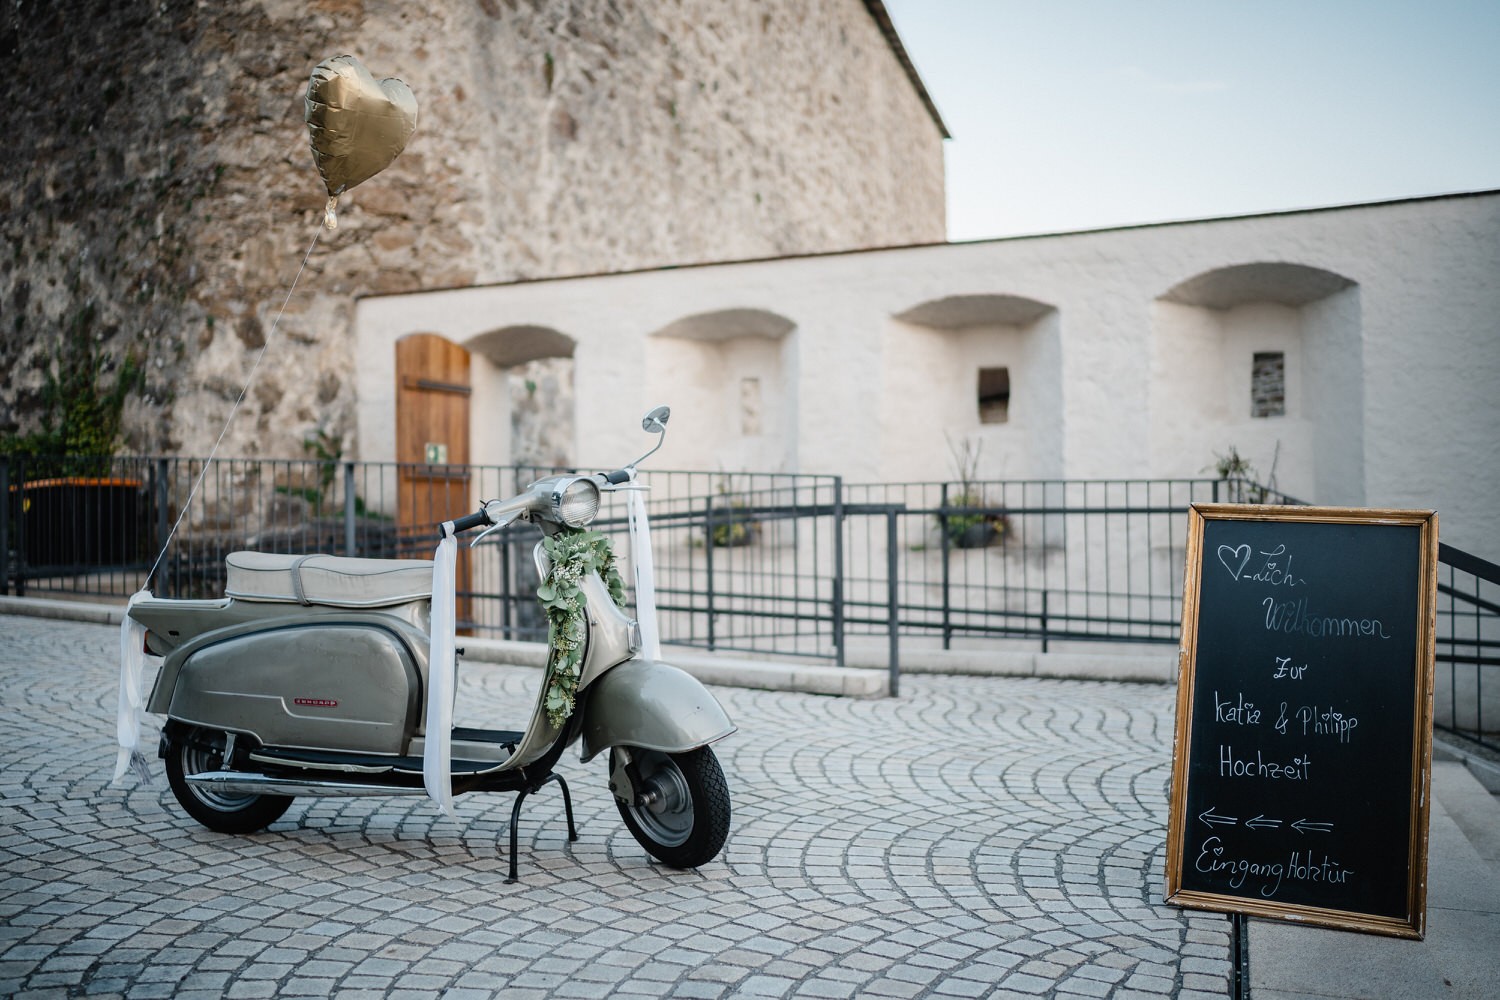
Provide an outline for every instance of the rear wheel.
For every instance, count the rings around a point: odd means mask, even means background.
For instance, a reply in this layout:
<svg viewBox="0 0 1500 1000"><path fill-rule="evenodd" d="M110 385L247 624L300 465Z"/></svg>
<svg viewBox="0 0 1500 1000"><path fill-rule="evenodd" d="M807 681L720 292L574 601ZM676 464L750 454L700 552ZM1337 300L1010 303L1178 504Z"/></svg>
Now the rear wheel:
<svg viewBox="0 0 1500 1000"><path fill-rule="evenodd" d="M224 753L227 741L225 732L193 727L184 727L170 735L165 765L169 784L178 802L191 817L206 827L217 832L235 834L251 833L262 829L282 816L292 803L293 797L245 793L231 793L188 783L187 775L224 770Z"/></svg>
<svg viewBox="0 0 1500 1000"><path fill-rule="evenodd" d="M637 774L631 777L637 794L633 803L616 797L616 804L624 821L637 841L654 857L673 868L695 868L716 857L726 841L731 817L730 797L720 765L710 748L704 747L676 754L634 748L630 752ZM611 773L620 765L619 749L611 750Z"/></svg>

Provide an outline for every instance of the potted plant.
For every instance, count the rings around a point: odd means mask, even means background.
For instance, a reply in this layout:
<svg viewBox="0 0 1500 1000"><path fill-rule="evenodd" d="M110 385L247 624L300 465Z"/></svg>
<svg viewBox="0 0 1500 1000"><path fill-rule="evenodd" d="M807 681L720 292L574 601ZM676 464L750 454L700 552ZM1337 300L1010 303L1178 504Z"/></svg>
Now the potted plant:
<svg viewBox="0 0 1500 1000"><path fill-rule="evenodd" d="M1003 507L989 504L978 482L978 469L982 443L966 439L956 446L950 438L948 442L958 477L958 490L948 495L938 518L940 530L947 544L953 547L966 549L986 547L1003 541L1010 528L1009 521Z"/></svg>
<svg viewBox="0 0 1500 1000"><path fill-rule="evenodd" d="M1227 501L1234 503L1263 504L1268 502L1275 483L1275 469L1279 455L1279 440L1276 447L1269 476L1269 485L1261 485L1256 481L1259 473L1250 461L1239 454L1236 446L1230 445L1227 454L1215 454L1216 461L1213 468L1219 479L1226 484Z"/></svg>
<svg viewBox="0 0 1500 1000"><path fill-rule="evenodd" d="M43 373L41 429L25 434L12 432L0 436L0 456L20 458L21 482L11 484L4 514L25 543L18 548L32 567L86 567L124 564L138 558L144 541L144 502L141 479L116 475L113 458L121 439L122 414L126 400L144 386L144 369L132 354L114 360L91 337L94 309L90 304L80 312Z"/></svg>
<svg viewBox="0 0 1500 1000"><path fill-rule="evenodd" d="M132 353L113 359L91 337L94 309L89 304L75 320L72 328L55 350L42 376L40 429L26 434L13 432L0 435L0 453L53 460L57 475L107 476L122 435L122 415L127 398L145 388L145 368Z"/></svg>
<svg viewBox="0 0 1500 1000"><path fill-rule="evenodd" d="M981 548L1002 542L1008 529L1008 520L1004 512L987 506L981 494L965 492L949 499L949 506L955 508L973 508L972 513L951 513L946 516L945 530L949 543L954 547L966 549Z"/></svg>
<svg viewBox="0 0 1500 1000"><path fill-rule="evenodd" d="M729 495L728 483L720 483L718 489L719 496L709 502L709 542L716 547L737 547L752 544L759 535L759 524L749 516L747 503L741 498Z"/></svg>

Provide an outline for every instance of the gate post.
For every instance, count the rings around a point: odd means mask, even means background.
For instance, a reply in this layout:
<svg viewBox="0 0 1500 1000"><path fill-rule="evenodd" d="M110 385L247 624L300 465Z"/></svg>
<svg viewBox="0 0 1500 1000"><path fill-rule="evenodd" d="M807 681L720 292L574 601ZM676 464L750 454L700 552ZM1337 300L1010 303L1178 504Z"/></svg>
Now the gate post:
<svg viewBox="0 0 1500 1000"><path fill-rule="evenodd" d="M716 649L714 554L714 501L711 495L706 502L704 548L705 553L706 629L707 648L711 651Z"/></svg>
<svg viewBox="0 0 1500 1000"><path fill-rule="evenodd" d="M344 543L345 555L352 557L356 555L356 536L355 523L356 517L355 470L353 461L345 461L343 470L344 490Z"/></svg>
<svg viewBox="0 0 1500 1000"><path fill-rule="evenodd" d="M940 511L938 516L942 558L941 563L941 601L942 647L945 651L950 649L953 630L951 622L951 588L950 551L951 543L948 528L948 484L944 482L941 486L940 501Z"/></svg>
<svg viewBox="0 0 1500 1000"><path fill-rule="evenodd" d="M161 577L166 572L165 551L169 536L169 458L158 458L154 465L153 473L154 483L153 499L156 529L153 547L157 554L155 564L158 568L155 580L147 578L146 587L159 586ZM159 596L174 596L168 588L162 590Z"/></svg>
<svg viewBox="0 0 1500 1000"><path fill-rule="evenodd" d="M831 624L836 666L846 666L844 588L845 583L844 550L845 511L841 476L835 476L833 482L834 497L833 501L834 537L833 577L831 583Z"/></svg>
<svg viewBox="0 0 1500 1000"><path fill-rule="evenodd" d="M900 665L899 660L899 611L897 539L897 509L892 507L887 510L887 555L889 642L888 652L889 660L889 695L896 698L899 694Z"/></svg>
<svg viewBox="0 0 1500 1000"><path fill-rule="evenodd" d="M11 513L10 464L8 456L0 456L0 495L6 507L0 513L0 594L9 595L10 591L11 569L9 554Z"/></svg>
<svg viewBox="0 0 1500 1000"><path fill-rule="evenodd" d="M1048 603L1049 590L1043 588L1041 595L1040 625L1041 629L1041 652L1046 653L1049 648L1049 626Z"/></svg>
<svg viewBox="0 0 1500 1000"><path fill-rule="evenodd" d="M20 597L26 596L26 573L27 569L26 548L26 509L27 463L24 456L18 462L18 481L14 488L17 492L17 511L15 535L13 543L16 554L15 583L15 594Z"/></svg>

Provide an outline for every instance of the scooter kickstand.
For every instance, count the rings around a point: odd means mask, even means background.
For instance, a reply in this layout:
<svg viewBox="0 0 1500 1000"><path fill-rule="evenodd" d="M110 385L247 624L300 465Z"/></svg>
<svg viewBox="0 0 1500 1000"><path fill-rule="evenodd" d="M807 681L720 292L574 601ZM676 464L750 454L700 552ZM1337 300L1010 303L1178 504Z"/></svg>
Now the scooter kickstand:
<svg viewBox="0 0 1500 1000"><path fill-rule="evenodd" d="M505 884L515 884L518 880L518 823L521 806L528 794L539 789L547 783L553 781L558 783L562 792L568 826L569 842L578 841L570 792L564 779L555 772L551 772L539 781L520 790L513 805L510 822L510 856L509 877L505 880Z"/></svg>
<svg viewBox="0 0 1500 1000"><path fill-rule="evenodd" d="M566 815L568 826L569 842L576 842L578 838L574 822L574 816L569 789L564 779L559 774L555 773L550 774L547 780L556 780L560 787L563 795Z"/></svg>
<svg viewBox="0 0 1500 1000"><path fill-rule="evenodd" d="M509 875L504 884L514 884L518 882L518 823L519 813L523 802L531 788L525 788L518 793L512 808L509 830L510 855L509 864Z"/></svg>

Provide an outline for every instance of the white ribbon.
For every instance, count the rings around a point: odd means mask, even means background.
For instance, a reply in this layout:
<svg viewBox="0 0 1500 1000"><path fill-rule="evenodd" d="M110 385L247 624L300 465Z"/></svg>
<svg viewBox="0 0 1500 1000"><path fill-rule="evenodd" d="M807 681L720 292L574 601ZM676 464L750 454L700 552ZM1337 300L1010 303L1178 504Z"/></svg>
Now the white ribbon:
<svg viewBox="0 0 1500 1000"><path fill-rule="evenodd" d="M456 684L454 665L456 653L456 542L451 521L442 525L442 538L435 552L431 601L427 702L423 767L424 786L430 798L450 818L457 819L453 804L451 772L451 738L454 695Z"/></svg>
<svg viewBox="0 0 1500 1000"><path fill-rule="evenodd" d="M151 781L146 759L139 749L140 728L144 718L144 697L142 689L146 653L144 649L145 625L131 618L129 612L138 602L153 597L148 590L143 589L130 597L121 623L120 646L120 673L117 712L117 758L111 785L117 785L127 770L133 770L144 784Z"/></svg>
<svg viewBox="0 0 1500 1000"><path fill-rule="evenodd" d="M636 590L636 613L642 640L642 657L648 660L661 660L661 652L654 592L654 573L649 524L644 501L640 490L629 490L627 504L631 545L631 558Z"/></svg>

